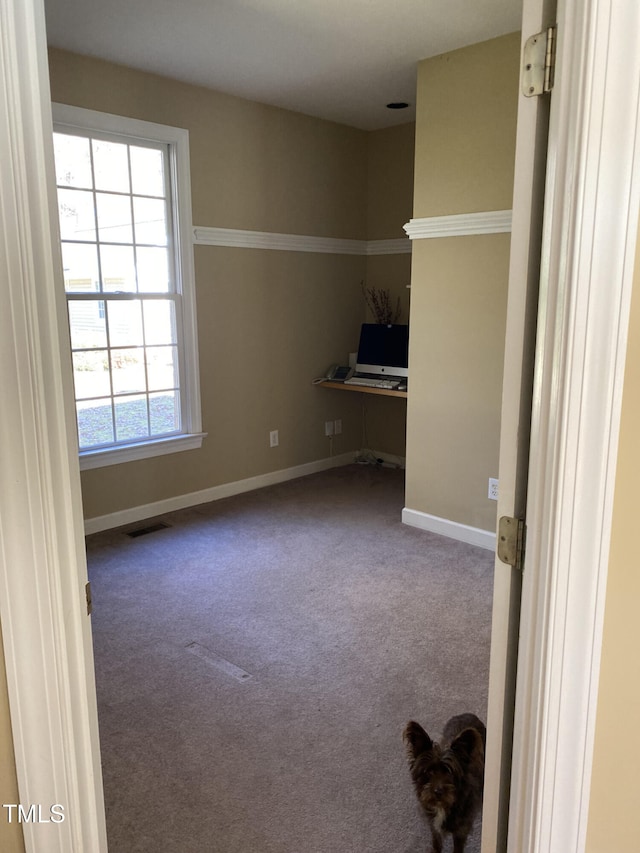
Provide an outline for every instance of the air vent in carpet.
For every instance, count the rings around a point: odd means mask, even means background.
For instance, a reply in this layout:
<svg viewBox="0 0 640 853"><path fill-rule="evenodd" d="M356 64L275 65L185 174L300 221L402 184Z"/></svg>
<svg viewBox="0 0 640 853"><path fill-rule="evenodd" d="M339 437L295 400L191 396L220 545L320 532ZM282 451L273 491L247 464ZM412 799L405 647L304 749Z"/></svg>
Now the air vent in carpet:
<svg viewBox="0 0 640 853"><path fill-rule="evenodd" d="M156 532L171 526L166 523L161 522L132 530L127 531L126 535L132 538L134 538Z"/></svg>
<svg viewBox="0 0 640 853"><path fill-rule="evenodd" d="M210 665L241 682L251 679L252 675L209 649L196 642L191 642L185 648L190 652L203 660Z"/></svg>

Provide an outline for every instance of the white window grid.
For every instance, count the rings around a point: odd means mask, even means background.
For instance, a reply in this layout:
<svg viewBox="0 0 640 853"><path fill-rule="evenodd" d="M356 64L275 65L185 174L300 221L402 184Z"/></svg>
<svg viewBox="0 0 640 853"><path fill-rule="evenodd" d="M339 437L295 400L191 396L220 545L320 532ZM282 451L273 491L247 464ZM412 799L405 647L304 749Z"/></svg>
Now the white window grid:
<svg viewBox="0 0 640 853"><path fill-rule="evenodd" d="M111 372L109 376L112 425L115 441L93 444L80 452L81 468L98 467L139 458L199 447L204 436L201 428L192 250L190 230L190 197L187 131L62 105L54 105L54 132L95 139L104 139L140 147L155 148L163 152L165 199L169 269L169 285L167 291L153 292L115 292L103 290L104 281L100 270L100 290L88 292L68 291L66 295L68 303L97 303L99 313L107 313L106 304L138 300L142 304L164 299L173 306L174 340L177 356L177 391L179 402L179 423L173 431L164 430L160 434L118 440L116 430L115 394ZM145 357L143 363L145 373L144 394L147 422L150 426L148 365ZM100 264L99 246L110 243L102 238L96 226L95 243ZM110 359L113 348L109 336L109 323L105 322L107 338L105 350ZM142 352L146 354L154 346L146 341L143 324ZM134 231L132 243L134 254L137 248L152 245L136 240ZM96 186L94 178L92 188L94 219L96 214ZM132 206L134 197L144 197L144 193L135 193L130 187L129 198ZM131 391L131 398L141 397L140 393ZM113 128L124 127L124 132L114 132ZM118 399L125 398L127 394L117 394ZM82 352L84 348L75 348L74 352ZM190 301L184 303L185 293ZM135 230L135 216L131 218Z"/></svg>

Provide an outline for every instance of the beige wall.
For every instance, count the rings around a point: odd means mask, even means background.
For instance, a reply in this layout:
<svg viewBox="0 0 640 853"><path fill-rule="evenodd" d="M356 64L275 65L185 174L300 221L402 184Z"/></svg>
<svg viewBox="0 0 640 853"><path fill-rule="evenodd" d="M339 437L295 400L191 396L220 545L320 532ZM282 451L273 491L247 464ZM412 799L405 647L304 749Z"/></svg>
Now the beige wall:
<svg viewBox="0 0 640 853"><path fill-rule="evenodd" d="M0 804L16 804L20 802L18 795L15 764L11 729L2 637L0 631ZM0 812L0 850L4 853L24 853L24 845L21 827L15 820L10 824L7 819L7 811L3 808Z"/></svg>
<svg viewBox="0 0 640 853"><path fill-rule="evenodd" d="M367 236L368 240L404 239L408 241L403 227L412 217L413 200L415 123L374 131L368 135L367 177ZM365 433L364 443L369 449L401 457L406 454L406 401L384 397L369 396L363 398ZM400 298L400 323L408 323L410 305L411 253L392 255L370 255L366 261L366 286L389 289L393 303ZM369 323L372 319L367 309L364 318Z"/></svg>
<svg viewBox="0 0 640 853"><path fill-rule="evenodd" d="M518 89L520 34L511 34L422 61L419 67L416 143L414 218L462 213L509 209L512 203L516 111Z"/></svg>
<svg viewBox="0 0 640 853"><path fill-rule="evenodd" d="M347 127L90 58L53 49L49 53L52 100L189 129L190 135L193 223L199 225L350 238L364 238L366 229L365 196L366 188L365 133Z"/></svg>
<svg viewBox="0 0 640 853"><path fill-rule="evenodd" d="M494 531L496 503L487 498L488 478L498 476L499 431L508 273L509 235L499 234L414 240L411 299L410 350L410 388L407 422L407 508L482 529ZM507 209L511 208L519 64L519 34L513 34L426 60L418 68L414 218Z"/></svg>
<svg viewBox="0 0 640 853"><path fill-rule="evenodd" d="M412 216L413 204L415 141L415 123L410 123L368 133L367 164L367 205L366 210L367 238L372 240L407 237L403 227Z"/></svg>
<svg viewBox="0 0 640 853"><path fill-rule="evenodd" d="M594 757L586 853L640 850L640 810L638 806L637 757L640 753L640 668L638 653L640 646L640 620L637 615L640 592L636 535L638 520L638 485L640 480L640 333L640 238L639 234L626 363L621 428L615 490L611 548L608 575Z"/></svg>

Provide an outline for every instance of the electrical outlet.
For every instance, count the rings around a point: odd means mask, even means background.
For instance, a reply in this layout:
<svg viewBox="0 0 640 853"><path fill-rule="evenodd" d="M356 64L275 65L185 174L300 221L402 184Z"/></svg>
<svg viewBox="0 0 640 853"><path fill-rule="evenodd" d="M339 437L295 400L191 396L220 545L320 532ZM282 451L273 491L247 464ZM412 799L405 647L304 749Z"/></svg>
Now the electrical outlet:
<svg viewBox="0 0 640 853"><path fill-rule="evenodd" d="M326 421L325 424L325 436L330 437L334 435L334 422L332 421Z"/></svg>
<svg viewBox="0 0 640 853"><path fill-rule="evenodd" d="M279 444L279 435L278 430L272 430L269 435L270 439L270 447L277 447Z"/></svg>
<svg viewBox="0 0 640 853"><path fill-rule="evenodd" d="M337 418L334 422L334 435L338 435L342 433L342 420Z"/></svg>
<svg viewBox="0 0 640 853"><path fill-rule="evenodd" d="M499 490L499 480L495 478L489 478L488 485L488 498L492 500L498 500Z"/></svg>

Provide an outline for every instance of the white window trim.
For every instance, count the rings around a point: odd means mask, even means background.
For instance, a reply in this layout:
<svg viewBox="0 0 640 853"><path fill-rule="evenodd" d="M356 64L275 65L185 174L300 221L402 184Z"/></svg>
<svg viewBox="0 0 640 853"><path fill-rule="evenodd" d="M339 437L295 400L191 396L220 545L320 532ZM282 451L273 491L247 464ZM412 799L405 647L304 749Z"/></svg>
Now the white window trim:
<svg viewBox="0 0 640 853"><path fill-rule="evenodd" d="M80 469L85 470L199 448L206 433L202 433L201 405L198 358L197 325L190 174L189 133L184 129L62 104L52 103L54 129L93 131L125 135L145 141L161 142L170 145L172 190L177 237L176 252L176 288L182 296L182 355L184 362L182 393L186 400L182 434L112 447L79 451Z"/></svg>

